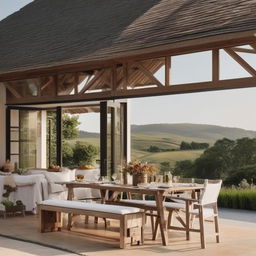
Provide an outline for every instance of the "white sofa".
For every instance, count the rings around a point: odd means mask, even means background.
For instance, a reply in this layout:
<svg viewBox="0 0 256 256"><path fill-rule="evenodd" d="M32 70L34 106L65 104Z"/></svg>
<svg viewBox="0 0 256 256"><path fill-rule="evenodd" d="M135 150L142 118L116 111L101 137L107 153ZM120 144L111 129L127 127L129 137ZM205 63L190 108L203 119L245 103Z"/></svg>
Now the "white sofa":
<svg viewBox="0 0 256 256"><path fill-rule="evenodd" d="M67 199L67 189L64 185L56 184L56 182L67 182L75 180L76 174L82 174L85 176L85 180L92 181L96 181L100 171L99 169L87 170L86 171L80 170L73 170L65 169L61 172L48 172L45 170L36 169L34 170L29 170L26 175L21 175L13 174L12 176L14 179L17 189L15 193L11 193L10 200L14 202L21 200L26 206L26 211L36 212L36 206L44 200L51 199ZM75 188L74 191L75 198L79 200L82 199L89 199L100 198L100 191L88 188ZM5 198L2 198L4 182L4 176L0 176L0 202Z"/></svg>

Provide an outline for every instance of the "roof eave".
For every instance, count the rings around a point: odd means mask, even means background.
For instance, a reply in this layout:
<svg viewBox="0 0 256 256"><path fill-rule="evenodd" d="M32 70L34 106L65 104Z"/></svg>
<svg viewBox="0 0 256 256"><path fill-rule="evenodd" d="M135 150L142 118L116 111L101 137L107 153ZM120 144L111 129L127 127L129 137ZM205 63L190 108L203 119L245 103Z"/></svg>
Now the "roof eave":
<svg viewBox="0 0 256 256"><path fill-rule="evenodd" d="M90 69L94 69L107 67L116 62L122 62L130 60L135 60L160 57L167 55L171 56L214 49L219 49L242 45L248 44L256 42L256 30L249 30L251 31L232 33L219 35L178 42L170 44L161 45L127 52L127 51L118 52L112 55L108 58L76 62L75 60L73 64L65 64L65 61L46 66L20 69L20 70L2 73L0 75L0 82L29 78L46 75L52 75L57 73L70 72L76 72Z"/></svg>

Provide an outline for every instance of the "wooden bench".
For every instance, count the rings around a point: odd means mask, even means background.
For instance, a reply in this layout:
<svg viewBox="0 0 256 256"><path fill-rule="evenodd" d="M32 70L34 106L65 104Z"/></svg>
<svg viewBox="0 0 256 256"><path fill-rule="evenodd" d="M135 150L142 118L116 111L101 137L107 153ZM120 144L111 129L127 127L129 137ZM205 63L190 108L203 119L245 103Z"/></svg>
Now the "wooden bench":
<svg viewBox="0 0 256 256"><path fill-rule="evenodd" d="M88 203L75 201L57 200L46 200L41 203L38 207L40 218L40 226L41 232L54 231L56 230L61 231L62 225L62 220L61 213L66 213L71 214L91 216L95 217L111 219L120 220L120 248L125 248L129 244L131 245L135 243L139 244L143 244L143 234L145 219L145 215L144 211L138 208L132 207L121 206L100 204L92 203Z"/></svg>

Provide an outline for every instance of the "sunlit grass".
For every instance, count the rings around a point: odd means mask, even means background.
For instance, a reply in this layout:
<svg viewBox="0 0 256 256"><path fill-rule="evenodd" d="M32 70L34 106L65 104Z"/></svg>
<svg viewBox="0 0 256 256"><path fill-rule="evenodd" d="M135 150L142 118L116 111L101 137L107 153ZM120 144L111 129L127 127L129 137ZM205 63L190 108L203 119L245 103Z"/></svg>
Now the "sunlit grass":
<svg viewBox="0 0 256 256"><path fill-rule="evenodd" d="M218 200L218 204L220 207L229 208L239 209L256 210L256 189L248 189L228 188L223 188L220 193Z"/></svg>

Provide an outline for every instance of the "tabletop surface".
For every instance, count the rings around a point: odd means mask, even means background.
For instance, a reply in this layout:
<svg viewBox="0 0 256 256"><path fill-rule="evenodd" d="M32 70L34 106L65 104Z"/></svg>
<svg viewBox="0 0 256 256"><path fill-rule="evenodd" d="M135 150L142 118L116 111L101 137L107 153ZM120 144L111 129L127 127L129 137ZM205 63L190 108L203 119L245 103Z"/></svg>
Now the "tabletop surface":
<svg viewBox="0 0 256 256"><path fill-rule="evenodd" d="M72 181L68 182L58 182L58 184L61 184L65 185L69 188L82 187L98 189L105 190L119 191L128 192L134 192L148 194L155 193L153 192L159 191L163 193L166 192L183 191L200 190L204 188L205 187L201 184L189 183L174 183L170 185L164 184L153 184L155 185L149 184L141 185L137 186L118 184L103 182L95 182L75 181Z"/></svg>

